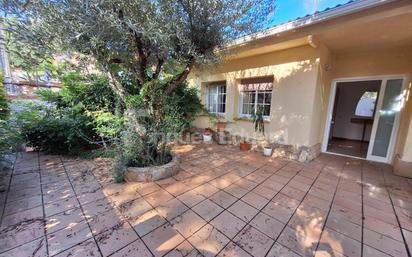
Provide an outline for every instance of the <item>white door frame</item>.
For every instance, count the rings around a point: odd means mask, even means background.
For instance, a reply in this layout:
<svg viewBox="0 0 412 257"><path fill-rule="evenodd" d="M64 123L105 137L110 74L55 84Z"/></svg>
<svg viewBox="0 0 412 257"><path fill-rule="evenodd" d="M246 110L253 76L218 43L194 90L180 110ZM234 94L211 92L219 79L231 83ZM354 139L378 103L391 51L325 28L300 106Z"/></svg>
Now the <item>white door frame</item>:
<svg viewBox="0 0 412 257"><path fill-rule="evenodd" d="M353 82L362 81L381 80L378 103L376 109L381 108L384 93L382 89L384 88L384 84L387 80L394 79L403 79L402 92L405 90L408 79L407 75L403 74L398 75L391 75L373 76L351 77L338 78L333 80L331 84L331 89L329 98L327 115L323 135L323 139L322 143L321 152L335 154L335 153L327 151L328 144L329 140L332 117L336 93L337 84L341 82ZM400 113L395 118L394 128L392 131L391 140L388 151L389 151L387 158L374 158L371 160L382 162L391 163L393 158L393 153L398 133L400 122ZM376 134L376 129L379 117L378 112L375 112L374 120L372 129ZM369 142L369 148L372 144L373 146L373 142ZM369 154L370 149L367 150ZM342 155L341 153L336 155ZM372 133L371 136L372 139Z"/></svg>

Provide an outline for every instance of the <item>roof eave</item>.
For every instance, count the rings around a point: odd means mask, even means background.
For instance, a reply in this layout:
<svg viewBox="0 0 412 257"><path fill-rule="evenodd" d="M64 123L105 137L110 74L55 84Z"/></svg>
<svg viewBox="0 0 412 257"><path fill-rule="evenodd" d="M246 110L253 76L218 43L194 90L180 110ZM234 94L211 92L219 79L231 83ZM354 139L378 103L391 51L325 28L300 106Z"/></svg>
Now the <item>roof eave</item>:
<svg viewBox="0 0 412 257"><path fill-rule="evenodd" d="M296 20L281 24L263 31L259 32L236 39L229 43L228 48L238 47L256 40L277 35L281 33L305 27L319 23L336 18L357 12L374 7L397 1L395 0L359 0L352 2L348 3L335 8L328 9Z"/></svg>

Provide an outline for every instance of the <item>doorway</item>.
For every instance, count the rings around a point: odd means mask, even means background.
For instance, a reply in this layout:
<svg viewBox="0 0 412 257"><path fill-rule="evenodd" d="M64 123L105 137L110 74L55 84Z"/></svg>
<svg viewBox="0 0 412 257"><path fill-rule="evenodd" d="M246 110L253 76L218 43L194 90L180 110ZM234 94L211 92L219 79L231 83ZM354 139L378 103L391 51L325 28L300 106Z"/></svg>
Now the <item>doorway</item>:
<svg viewBox="0 0 412 257"><path fill-rule="evenodd" d="M348 79L336 80L333 83L329 106L327 123L325 127L324 139L322 147L323 152L383 162L389 162L392 160L393 150L399 124L399 114L402 103L402 96L403 86L405 78L399 77L372 78L366 79Z"/></svg>

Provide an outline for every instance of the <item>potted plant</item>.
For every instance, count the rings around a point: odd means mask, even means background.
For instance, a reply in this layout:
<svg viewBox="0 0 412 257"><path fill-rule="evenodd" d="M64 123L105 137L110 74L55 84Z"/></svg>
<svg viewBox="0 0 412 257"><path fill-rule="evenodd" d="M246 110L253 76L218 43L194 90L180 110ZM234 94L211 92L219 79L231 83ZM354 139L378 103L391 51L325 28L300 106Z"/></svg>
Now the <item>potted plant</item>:
<svg viewBox="0 0 412 257"><path fill-rule="evenodd" d="M212 130L209 128L205 128L203 134L203 139L204 143L211 143L212 141Z"/></svg>
<svg viewBox="0 0 412 257"><path fill-rule="evenodd" d="M258 106L253 116L253 122L255 130L255 132L260 132L264 135L265 135L264 120L264 115L263 106ZM271 156L272 154L272 147L269 145L265 145L263 148L263 152L264 156Z"/></svg>
<svg viewBox="0 0 412 257"><path fill-rule="evenodd" d="M240 150L245 151L249 151L251 147L251 143L247 141L245 137L244 137L240 143Z"/></svg>

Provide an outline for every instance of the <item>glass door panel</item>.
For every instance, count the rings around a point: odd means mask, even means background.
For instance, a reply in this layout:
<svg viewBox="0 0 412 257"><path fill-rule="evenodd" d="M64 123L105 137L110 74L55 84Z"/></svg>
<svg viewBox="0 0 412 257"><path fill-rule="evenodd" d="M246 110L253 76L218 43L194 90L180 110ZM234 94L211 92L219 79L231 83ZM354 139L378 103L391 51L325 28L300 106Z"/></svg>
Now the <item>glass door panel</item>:
<svg viewBox="0 0 412 257"><path fill-rule="evenodd" d="M392 152L393 148L397 118L401 109L402 101L402 89L403 79L389 79L382 86L382 90L383 94L377 110L373 129L368 153L368 159L380 161L388 162Z"/></svg>

